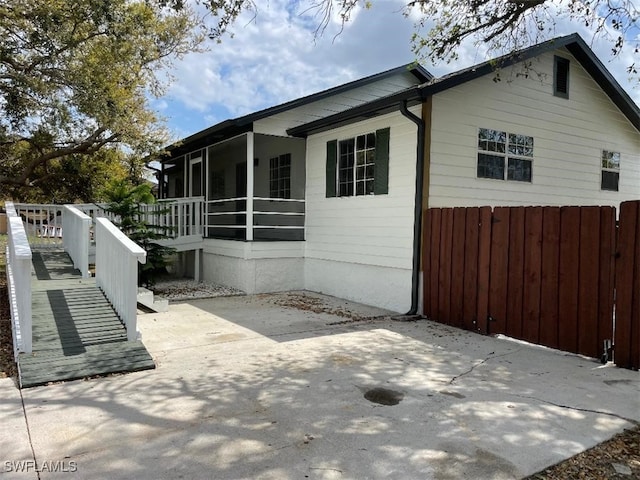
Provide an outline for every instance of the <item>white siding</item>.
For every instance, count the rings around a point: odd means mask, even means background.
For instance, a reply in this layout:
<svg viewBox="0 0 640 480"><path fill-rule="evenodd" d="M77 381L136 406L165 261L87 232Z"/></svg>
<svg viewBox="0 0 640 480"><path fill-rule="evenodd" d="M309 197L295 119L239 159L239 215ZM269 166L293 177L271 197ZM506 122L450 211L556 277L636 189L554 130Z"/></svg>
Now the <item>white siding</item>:
<svg viewBox="0 0 640 480"><path fill-rule="evenodd" d="M410 305L414 198L417 126L397 112L308 137L307 150L307 164L305 268L305 284L307 288L398 311L408 309ZM326 141L345 139L390 126L389 169L389 194L381 195L325 198ZM415 107L412 111L419 116L421 107Z"/></svg>
<svg viewBox="0 0 640 480"><path fill-rule="evenodd" d="M287 129L320 119L397 92L418 84L418 79L407 70L394 76L337 94L324 99L265 118L254 122L254 132L275 135L286 135Z"/></svg>
<svg viewBox="0 0 640 480"><path fill-rule="evenodd" d="M566 50L555 53L570 60L569 100L553 96L553 53L543 55L532 63L532 68L541 78L534 73L529 79L516 76L518 69L501 72L502 81L494 82L491 74L435 95L433 99L431 158L431 179L429 202L430 207L494 205L616 205L625 199L640 199L640 135L574 58ZM477 178L477 136L479 128L487 128L535 137L532 183ZM600 160L603 149L621 153L620 192L600 191L601 172Z"/></svg>

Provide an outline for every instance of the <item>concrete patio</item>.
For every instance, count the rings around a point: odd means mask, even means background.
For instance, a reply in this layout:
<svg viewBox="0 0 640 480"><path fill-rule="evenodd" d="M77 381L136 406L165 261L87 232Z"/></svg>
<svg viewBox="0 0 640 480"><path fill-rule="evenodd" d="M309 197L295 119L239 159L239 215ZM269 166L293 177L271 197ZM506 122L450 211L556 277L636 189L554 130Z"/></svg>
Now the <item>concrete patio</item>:
<svg viewBox="0 0 640 480"><path fill-rule="evenodd" d="M640 374L571 355L501 339L480 336L427 321L405 322L391 320L387 312L312 293L294 292L285 294L219 298L171 305L168 313L139 315L139 326L146 346L156 362L156 370L33 388L20 392L10 379L0 379L0 429L1 478L38 478L34 468L19 468L19 462L38 462L41 478L182 479L296 479L300 478L505 479L524 477L605 440L640 419ZM371 402L364 395L378 387L396 392L401 401L392 407Z"/></svg>

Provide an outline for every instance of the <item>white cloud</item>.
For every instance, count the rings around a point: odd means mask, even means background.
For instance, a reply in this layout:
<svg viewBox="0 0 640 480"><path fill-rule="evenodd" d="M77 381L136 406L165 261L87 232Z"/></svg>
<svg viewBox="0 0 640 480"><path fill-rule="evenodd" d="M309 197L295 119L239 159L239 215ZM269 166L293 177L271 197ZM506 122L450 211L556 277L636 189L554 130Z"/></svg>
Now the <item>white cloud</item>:
<svg viewBox="0 0 640 480"><path fill-rule="evenodd" d="M170 105L163 110L174 130L183 130L184 126L178 123L186 116L198 117L204 127L226 119L255 111L410 62L414 59L410 46L415 17L405 18L401 12L404 2L400 0L374 1L371 9L358 9L340 35L340 22L335 13L322 37L314 39L314 32L319 20L312 12L303 13L308 3L283 0L271 0L260 5L256 16L250 13L243 14L232 27L233 38L225 37L220 45L211 42L209 52L189 55L176 64L175 79L163 100ZM625 68L634 61L632 52L626 52L618 58L610 60L610 43L598 41L591 45L598 56L636 102L640 102L640 89L632 90ZM424 66L435 75L442 75L486 60L485 48L468 41L463 44L458 53L458 60L449 64ZM571 23L566 19L558 18L554 35L563 35L578 30L589 44L591 37L585 27ZM183 112L172 114L171 109L186 110L188 115Z"/></svg>

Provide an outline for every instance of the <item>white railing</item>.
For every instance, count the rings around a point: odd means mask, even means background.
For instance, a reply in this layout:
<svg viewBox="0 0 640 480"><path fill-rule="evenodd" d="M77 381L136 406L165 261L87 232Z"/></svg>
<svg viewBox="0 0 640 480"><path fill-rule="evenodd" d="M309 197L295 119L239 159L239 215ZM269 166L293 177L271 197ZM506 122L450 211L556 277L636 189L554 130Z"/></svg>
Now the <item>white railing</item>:
<svg viewBox="0 0 640 480"><path fill-rule="evenodd" d="M13 203L7 201L6 206L8 225L7 263L7 272L8 288L11 307L12 324L14 344L14 354L16 358L19 352L32 353L32 314L31 271L32 253L23 223L17 212Z"/></svg>
<svg viewBox="0 0 640 480"><path fill-rule="evenodd" d="M87 204L73 204L72 206L76 208L90 217L95 224L96 218L102 217L109 218L112 222L116 216L110 212L106 211L107 205L103 203L91 203Z"/></svg>
<svg viewBox="0 0 640 480"><path fill-rule="evenodd" d="M89 268L89 252L92 218L79 210L75 206L65 205L63 211L62 229L64 233L63 238L63 244L64 250L68 253L74 264L74 267L81 271L82 276L86 278L90 277Z"/></svg>
<svg viewBox="0 0 640 480"><path fill-rule="evenodd" d="M62 243L62 235L63 231L62 220L62 205L46 204L31 204L17 203L14 204L17 214L23 220L26 233L32 247L44 247L48 246L59 247Z"/></svg>
<svg viewBox="0 0 640 480"><path fill-rule="evenodd" d="M146 214L145 221L151 226L157 226L160 232L172 238L177 238L189 236L203 236L203 211L204 197L191 197L189 198L159 200L158 203L145 205L142 206Z"/></svg>
<svg viewBox="0 0 640 480"><path fill-rule="evenodd" d="M127 329L127 339L131 341L138 339L139 335L137 331L137 304L138 276L137 263L146 263L146 252L129 238L106 218L96 218L96 283L110 301Z"/></svg>
<svg viewBox="0 0 640 480"><path fill-rule="evenodd" d="M290 199L255 197L252 202L253 206L252 211L246 208L247 197L232 198L206 201L204 218L205 236L233 236L224 234L225 230L232 232L240 232L242 239L254 239L258 235L254 230L263 230L261 236L270 239L279 239L284 240L291 239L291 232L298 232L296 239L304 239L305 199Z"/></svg>

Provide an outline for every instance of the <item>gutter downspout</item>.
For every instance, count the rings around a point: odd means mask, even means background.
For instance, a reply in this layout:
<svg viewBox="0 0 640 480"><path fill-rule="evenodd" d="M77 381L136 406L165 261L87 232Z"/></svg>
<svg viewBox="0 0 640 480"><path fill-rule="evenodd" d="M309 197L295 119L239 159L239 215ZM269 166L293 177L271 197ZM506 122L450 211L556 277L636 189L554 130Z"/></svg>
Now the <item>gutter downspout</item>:
<svg viewBox="0 0 640 480"><path fill-rule="evenodd" d="M407 107L407 99L400 104L400 110L403 115L417 125L418 129L417 137L416 168L415 202L414 211L413 257L412 268L412 279L411 308L405 315L416 315L418 310L420 271L421 249L422 215L422 200L424 187L423 180L424 175L425 141L425 124L424 120L409 111Z"/></svg>

